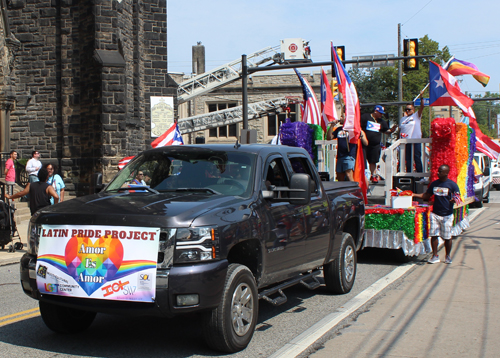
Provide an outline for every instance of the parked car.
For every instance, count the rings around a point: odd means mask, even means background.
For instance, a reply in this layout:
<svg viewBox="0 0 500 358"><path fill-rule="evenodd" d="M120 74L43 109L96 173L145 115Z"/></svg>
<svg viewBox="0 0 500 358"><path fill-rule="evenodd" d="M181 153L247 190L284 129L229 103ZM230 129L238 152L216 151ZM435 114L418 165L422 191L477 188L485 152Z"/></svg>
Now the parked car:
<svg viewBox="0 0 500 358"><path fill-rule="evenodd" d="M491 159L483 153L477 152L474 155L474 159L478 165L483 175L476 176L474 182L474 189L475 195L477 199L475 203L475 207L482 207L483 203L489 203L489 194L492 183L492 176Z"/></svg>
<svg viewBox="0 0 500 358"><path fill-rule="evenodd" d="M364 199L356 182L322 182L308 153L302 148L268 145L237 145L168 146L143 152L130 161L101 192L41 209L30 220L28 253L21 258L21 283L25 293L39 301L41 316L47 326L57 333L76 333L88 329L98 312L126 315L154 315L166 318L199 311L206 343L214 349L232 353L244 349L251 340L258 318L259 298L277 306L286 302L285 288L299 283L311 289L319 287L321 282L315 277L323 271L326 288L333 293L342 294L350 291L354 283L357 268L356 253L361 247L364 231ZM140 171L147 185L134 184ZM102 186L97 179L95 188Z"/></svg>

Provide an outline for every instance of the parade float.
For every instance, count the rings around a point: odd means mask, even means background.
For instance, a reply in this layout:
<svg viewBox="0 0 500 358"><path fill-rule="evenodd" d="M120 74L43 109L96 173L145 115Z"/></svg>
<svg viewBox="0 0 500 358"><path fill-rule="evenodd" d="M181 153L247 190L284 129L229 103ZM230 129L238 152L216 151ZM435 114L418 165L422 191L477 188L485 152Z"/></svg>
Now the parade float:
<svg viewBox="0 0 500 358"><path fill-rule="evenodd" d="M413 192L409 191L402 191L397 188L391 191L392 199L392 206L378 205L367 206L365 212L365 238L364 247L372 247L392 249L401 249L406 256L414 256L430 252L430 246L428 241L430 226L430 214L432 210L432 197L429 205L412 201ZM430 153L430 179L429 183L437 179L438 168L445 164L450 167L449 178L457 183L461 193L460 198L455 198L454 213L454 224L452 230L452 236L459 235L464 229L469 227L468 212L468 204L475 201L473 185L474 175L473 157L476 145L476 137L473 129L465 123L455 123L454 118L438 118L433 120L431 127L432 146Z"/></svg>

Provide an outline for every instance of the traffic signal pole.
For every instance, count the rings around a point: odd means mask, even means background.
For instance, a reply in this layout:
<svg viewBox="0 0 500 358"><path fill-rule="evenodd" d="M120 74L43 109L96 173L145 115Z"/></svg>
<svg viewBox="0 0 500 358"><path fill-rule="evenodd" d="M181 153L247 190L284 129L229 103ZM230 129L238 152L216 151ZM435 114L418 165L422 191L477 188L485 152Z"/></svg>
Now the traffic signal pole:
<svg viewBox="0 0 500 358"><path fill-rule="evenodd" d="M403 98L403 94L402 73L402 61L398 61L398 102L402 102ZM398 57L400 57L402 52L401 49L401 25L399 22L398 27ZM402 106L398 106L398 118L402 118L403 114L403 110Z"/></svg>
<svg viewBox="0 0 500 358"><path fill-rule="evenodd" d="M332 66L335 62L333 61L310 63L291 64L285 65L280 65L261 67L248 67L246 61L246 55L242 55L242 101L243 129L248 129L248 98L247 87L248 75L257 72L282 70L286 69L303 68L311 67ZM433 58L435 55L420 55L418 56L407 56L389 57L378 60L376 59L358 60L348 60L342 61L344 65L347 64L381 62L410 59L411 58L419 59L428 58Z"/></svg>

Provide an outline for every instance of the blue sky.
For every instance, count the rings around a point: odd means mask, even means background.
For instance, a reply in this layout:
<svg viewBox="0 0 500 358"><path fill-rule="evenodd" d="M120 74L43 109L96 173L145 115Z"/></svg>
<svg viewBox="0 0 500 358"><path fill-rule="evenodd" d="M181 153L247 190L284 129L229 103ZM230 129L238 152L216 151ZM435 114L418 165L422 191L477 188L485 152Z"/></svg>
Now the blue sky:
<svg viewBox="0 0 500 358"><path fill-rule="evenodd" d="M370 0L336 1L311 0L307 1L257 0L248 1L212 0L167 0L167 27L169 72L191 72L191 47L199 41L205 46L207 70L213 68L269 46L277 46L282 38L301 38L310 41L313 62L330 61L330 40L336 45L345 45L347 57L384 54L397 54L397 33L398 23L402 23L402 38L419 38L425 35L438 42L441 48L447 46L456 58L474 63L483 72L491 76L488 86L484 87L470 76L461 76L461 89L475 94L482 94L486 91L499 93L500 73L500 27L498 23L500 11L500 0L463 1L425 0L421 2L401 0L386 0L375 2Z"/></svg>

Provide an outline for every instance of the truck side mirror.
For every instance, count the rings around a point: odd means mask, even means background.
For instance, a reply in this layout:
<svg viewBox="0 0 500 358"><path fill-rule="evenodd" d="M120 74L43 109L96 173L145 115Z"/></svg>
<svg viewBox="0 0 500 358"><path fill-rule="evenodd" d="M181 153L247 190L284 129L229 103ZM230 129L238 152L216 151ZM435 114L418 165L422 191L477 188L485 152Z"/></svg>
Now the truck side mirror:
<svg viewBox="0 0 500 358"><path fill-rule="evenodd" d="M90 189L90 193L93 194L100 192L103 188L104 186L102 180L102 173L98 172L93 174L92 173Z"/></svg>
<svg viewBox="0 0 500 358"><path fill-rule="evenodd" d="M289 193L290 197L289 198L290 203L300 205L306 205L310 203L312 181L309 175L301 173L296 173L291 175L290 186L291 191Z"/></svg>

